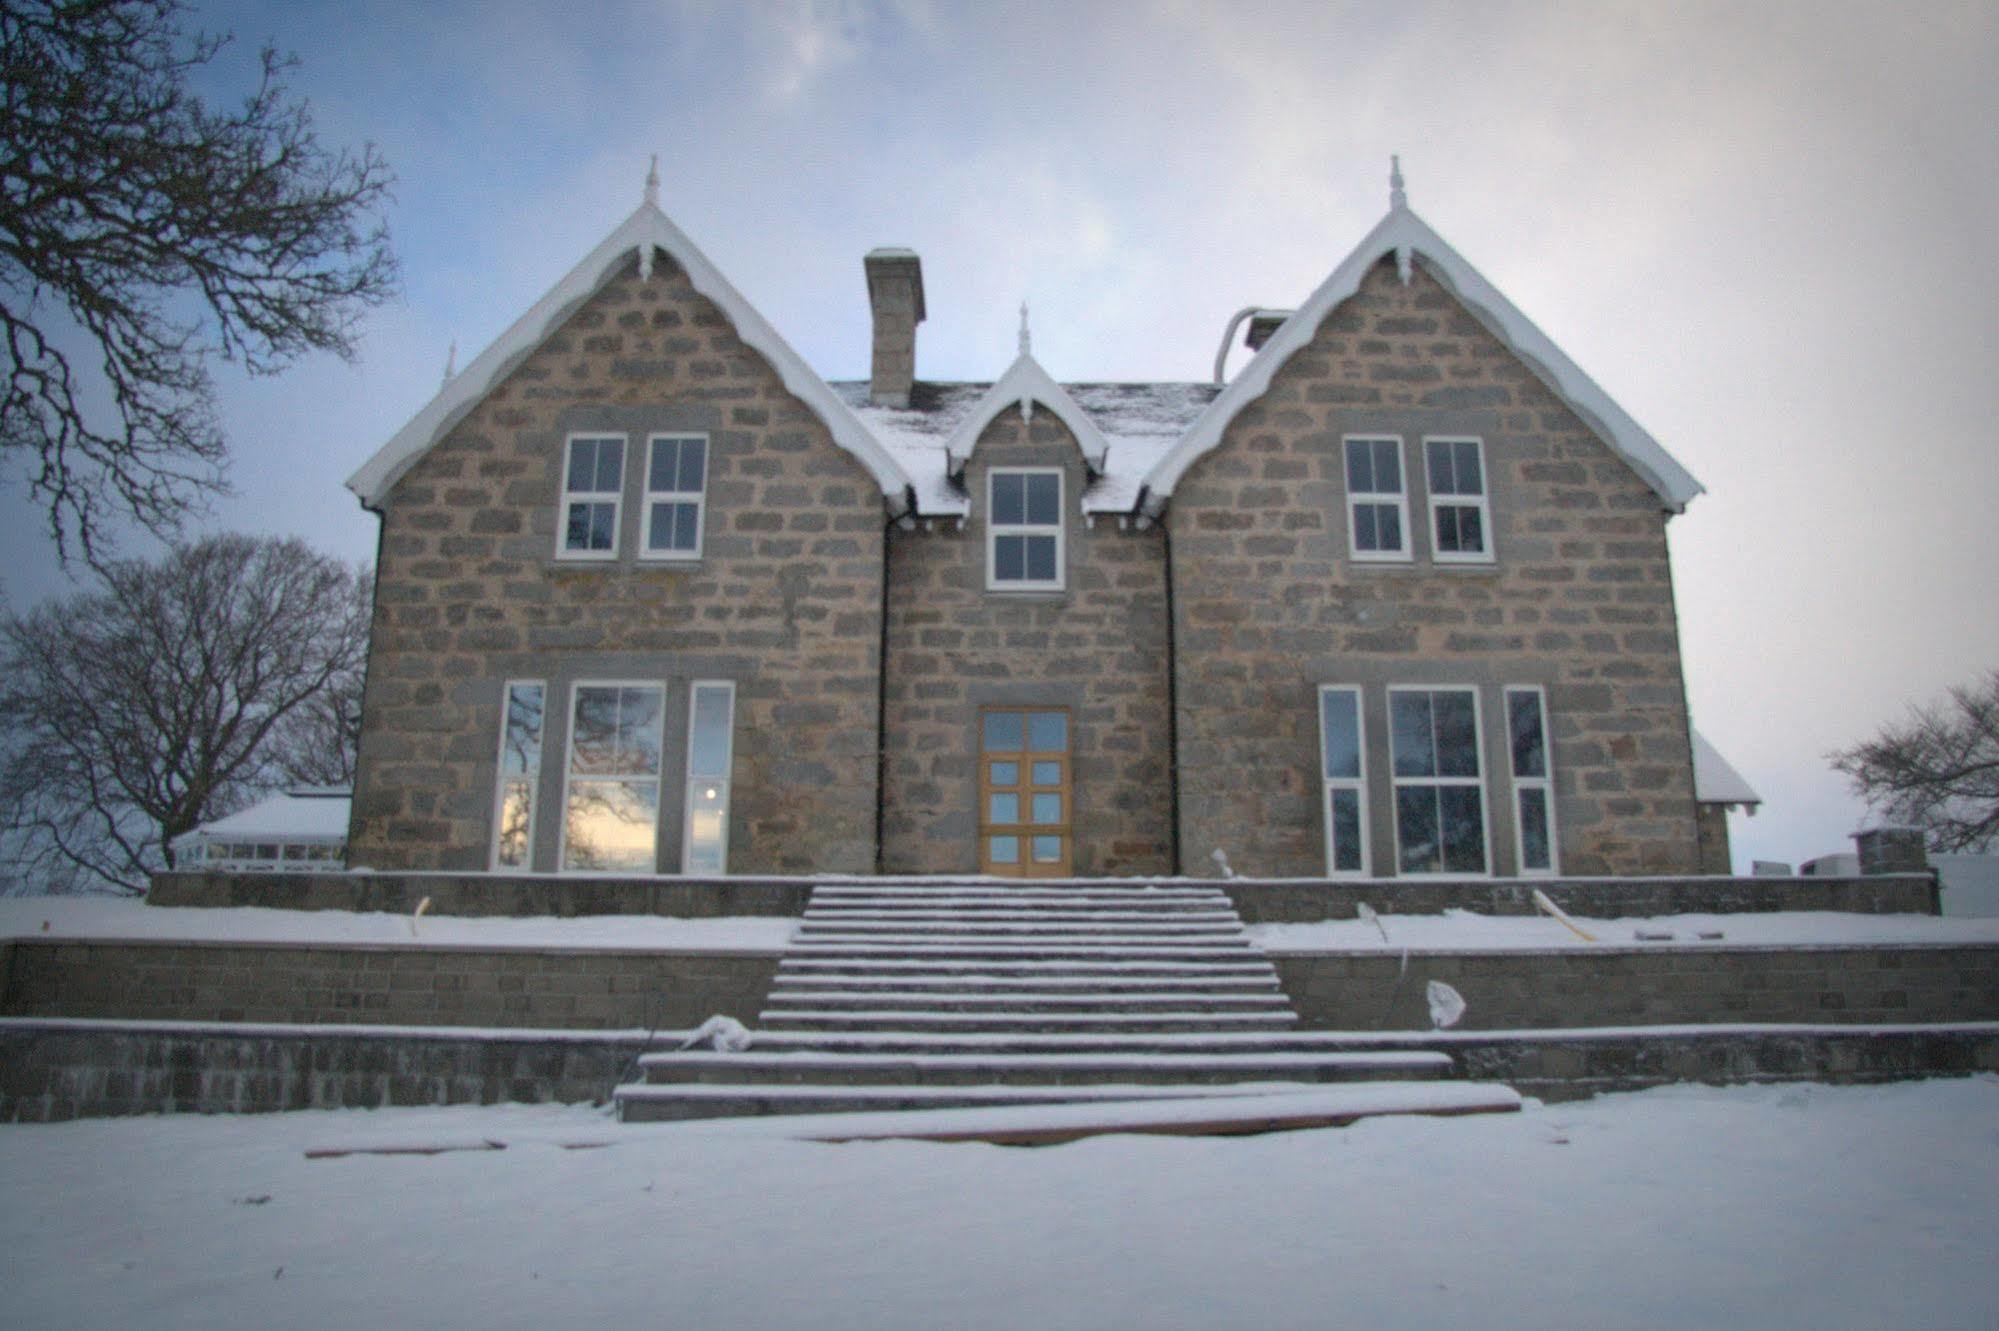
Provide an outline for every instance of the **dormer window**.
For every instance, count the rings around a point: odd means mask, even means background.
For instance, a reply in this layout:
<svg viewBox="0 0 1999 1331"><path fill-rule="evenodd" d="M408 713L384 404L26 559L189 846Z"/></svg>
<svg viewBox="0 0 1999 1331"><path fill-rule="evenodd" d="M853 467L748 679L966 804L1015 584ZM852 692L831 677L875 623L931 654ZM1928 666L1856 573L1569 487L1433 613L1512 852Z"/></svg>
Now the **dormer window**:
<svg viewBox="0 0 1999 1331"><path fill-rule="evenodd" d="M1060 590L1063 586L1062 474L1060 469L995 469L988 474L988 590Z"/></svg>
<svg viewBox="0 0 1999 1331"><path fill-rule="evenodd" d="M565 467L561 525L558 535L558 556L563 559L616 559L624 472L625 437L613 435L579 435L569 438Z"/></svg>
<svg viewBox="0 0 1999 1331"><path fill-rule="evenodd" d="M1348 496L1349 552L1355 561L1407 561L1410 557L1407 504L1401 459L1402 441L1399 437L1347 437L1344 442Z"/></svg>
<svg viewBox="0 0 1999 1331"><path fill-rule="evenodd" d="M650 438L645 505L645 531L642 554L647 559L698 559L701 553L707 438L701 435L657 435Z"/></svg>

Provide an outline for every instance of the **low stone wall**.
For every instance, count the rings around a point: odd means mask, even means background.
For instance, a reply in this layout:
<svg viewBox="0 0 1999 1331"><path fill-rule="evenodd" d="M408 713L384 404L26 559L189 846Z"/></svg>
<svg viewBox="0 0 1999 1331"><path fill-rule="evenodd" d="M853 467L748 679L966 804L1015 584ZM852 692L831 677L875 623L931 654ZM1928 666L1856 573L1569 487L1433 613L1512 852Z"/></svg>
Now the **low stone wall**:
<svg viewBox="0 0 1999 1331"><path fill-rule="evenodd" d="M453 947L448 945L219 943L16 939L6 971L0 1015L119 1018L192 1021L482 1026L602 1029L692 1026L719 1012L752 1022L775 975L778 954Z"/></svg>
<svg viewBox="0 0 1999 1331"><path fill-rule="evenodd" d="M1868 946L1601 948L1567 950L1410 953L1383 951L1332 953L1270 952L1280 979L1306 1026L1344 1030L1424 1030L1431 1025L1424 988L1433 979L1452 985L1468 1003L1460 1025L1465 1030L1722 1023L1925 1023L1999 1020L1999 943L1955 946L1882 944Z"/></svg>
<svg viewBox="0 0 1999 1331"><path fill-rule="evenodd" d="M0 1121L47 1121L160 1112L248 1112L381 1106L604 1101L647 1045L644 1034L441 1030L307 1026L246 1026L0 1019Z"/></svg>
<svg viewBox="0 0 1999 1331"><path fill-rule="evenodd" d="M378 911L408 915L427 899L430 913L459 916L558 917L635 914L688 918L759 915L792 916L802 914L813 882L798 878L602 878L564 875L517 875L426 873L241 873L187 872L155 874L146 900L153 905L191 907L267 907L300 910Z"/></svg>
<svg viewBox="0 0 1999 1331"><path fill-rule="evenodd" d="M1594 918L1626 918L1675 914L1806 911L1939 914L1939 897L1934 875L1923 873L1859 877L1706 877L1443 880L1227 880L1214 884L1226 889L1246 923L1299 923L1356 917L1359 902L1387 914L1437 914L1456 909L1491 915L1530 915L1537 912L1531 896L1538 888L1567 913Z"/></svg>

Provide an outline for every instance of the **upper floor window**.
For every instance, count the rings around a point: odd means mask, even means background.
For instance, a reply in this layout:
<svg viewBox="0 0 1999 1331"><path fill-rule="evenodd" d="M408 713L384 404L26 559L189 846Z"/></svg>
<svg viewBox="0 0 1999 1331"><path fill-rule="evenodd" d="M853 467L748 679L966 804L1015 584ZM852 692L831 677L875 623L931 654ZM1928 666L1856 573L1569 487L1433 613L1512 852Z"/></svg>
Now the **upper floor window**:
<svg viewBox="0 0 1999 1331"><path fill-rule="evenodd" d="M1058 469L994 469L988 475L988 588L999 590L1050 590L1063 588L1062 472Z"/></svg>
<svg viewBox="0 0 1999 1331"><path fill-rule="evenodd" d="M1479 439L1452 439L1432 438L1424 440L1434 557L1437 562L1489 562L1493 558L1489 534L1489 514L1481 444Z"/></svg>
<svg viewBox="0 0 1999 1331"><path fill-rule="evenodd" d="M625 438L618 435L579 435L570 437L565 465L561 526L558 536L558 556L575 559L616 559L624 473Z"/></svg>
<svg viewBox="0 0 1999 1331"><path fill-rule="evenodd" d="M1350 555L1356 560L1407 561L1410 557L1407 529L1407 502L1401 462L1402 439L1394 437L1350 437L1344 440L1347 483Z"/></svg>
<svg viewBox="0 0 1999 1331"><path fill-rule="evenodd" d="M707 438L699 435L657 435L650 438L645 501L645 530L642 555L657 559L694 559L701 554L706 465Z"/></svg>

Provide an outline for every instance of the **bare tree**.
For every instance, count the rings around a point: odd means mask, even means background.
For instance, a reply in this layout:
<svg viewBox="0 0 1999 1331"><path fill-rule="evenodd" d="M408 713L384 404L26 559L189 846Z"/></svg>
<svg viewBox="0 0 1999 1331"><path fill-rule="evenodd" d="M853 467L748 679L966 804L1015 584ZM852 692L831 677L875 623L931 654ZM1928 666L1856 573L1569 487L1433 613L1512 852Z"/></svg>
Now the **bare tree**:
<svg viewBox="0 0 1999 1331"><path fill-rule="evenodd" d="M143 891L150 871L174 866L173 840L203 822L225 814L284 777L278 738L297 717L358 674L365 651L368 603L355 570L290 539L222 535L174 548L161 561L111 560L96 574L99 590L49 602L0 626L0 820L23 867L48 880L99 878L131 892Z"/></svg>
<svg viewBox="0 0 1999 1331"><path fill-rule="evenodd" d="M161 535L221 486L225 449L214 409L210 363L219 356L257 374L274 373L309 351L352 355L358 313L390 295L396 276L384 226L372 219L392 179L372 145L355 154L321 148L304 105L285 86L292 62L266 47L255 87L234 110L213 110L188 88L189 76L218 56L228 38L182 31L182 0L0 0L0 329L8 356L0 414L0 460L21 471L65 560L74 546L92 561L115 521L128 515Z"/></svg>
<svg viewBox="0 0 1999 1331"><path fill-rule="evenodd" d="M1999 841L1999 669L1976 682L1950 689L1947 702L1912 709L1908 721L1884 728L1875 738L1829 755L1834 767L1849 777L1857 794L1885 815L1924 829L1929 848L1937 852L1981 851Z"/></svg>

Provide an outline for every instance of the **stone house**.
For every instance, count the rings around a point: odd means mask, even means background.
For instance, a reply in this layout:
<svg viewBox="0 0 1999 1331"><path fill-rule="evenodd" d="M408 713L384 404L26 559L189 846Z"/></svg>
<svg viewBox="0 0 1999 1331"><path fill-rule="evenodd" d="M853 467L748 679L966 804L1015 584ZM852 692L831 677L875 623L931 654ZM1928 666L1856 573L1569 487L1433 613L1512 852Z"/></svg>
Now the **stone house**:
<svg viewBox="0 0 1999 1331"><path fill-rule="evenodd" d="M916 376L915 333L926 314L920 259L901 249L866 256L874 358L867 382L829 383L808 367L658 207L654 180L641 206L363 466L348 484L381 522L376 608L348 857L361 867L546 873L1143 875L1211 871L1217 851L1243 875L1381 877L1726 872L1726 821L1700 807L1666 543L1666 522L1701 491L1694 479L1408 207L1397 177L1388 213L1300 307L1250 320L1251 360L1227 383L1058 384L1033 357L1023 313L1019 358L993 383L932 383Z"/></svg>

